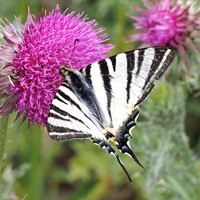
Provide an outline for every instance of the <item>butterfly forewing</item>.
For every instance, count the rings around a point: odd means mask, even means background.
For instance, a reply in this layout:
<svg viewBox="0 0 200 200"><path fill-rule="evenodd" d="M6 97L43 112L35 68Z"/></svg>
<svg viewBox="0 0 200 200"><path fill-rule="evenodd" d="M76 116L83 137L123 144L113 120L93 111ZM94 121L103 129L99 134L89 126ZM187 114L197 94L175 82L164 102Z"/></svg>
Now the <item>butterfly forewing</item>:
<svg viewBox="0 0 200 200"><path fill-rule="evenodd" d="M122 124L128 117L132 113L133 107L139 105L148 95L154 86L154 81L160 78L164 71L166 71L169 66L171 62L173 57L173 53L170 49L162 47L154 47L149 48L131 51L123 53L117 55L99 62L95 63L90 66L83 69L82 71L86 74L87 78L91 82L91 86L94 90L95 94L104 113L107 118L107 122L110 122L110 126L115 128L116 132Z"/></svg>
<svg viewBox="0 0 200 200"><path fill-rule="evenodd" d="M114 155L130 180L129 175L114 149L110 146L109 141L112 140L120 151L128 154L141 166L142 166L130 147L127 143L130 137L130 129L136 125L136 120L139 113L138 107L146 98L154 86L154 82L160 78L170 65L173 59L173 52L169 48L161 47L151 47L131 51L119 54L103 60L94 63L78 71L70 69L68 75L63 74L64 80L62 84L59 88L52 103L47 122L48 124L47 128L50 136L54 139L58 140L79 139L90 139L96 144L105 149ZM64 71L68 71L67 67Z"/></svg>

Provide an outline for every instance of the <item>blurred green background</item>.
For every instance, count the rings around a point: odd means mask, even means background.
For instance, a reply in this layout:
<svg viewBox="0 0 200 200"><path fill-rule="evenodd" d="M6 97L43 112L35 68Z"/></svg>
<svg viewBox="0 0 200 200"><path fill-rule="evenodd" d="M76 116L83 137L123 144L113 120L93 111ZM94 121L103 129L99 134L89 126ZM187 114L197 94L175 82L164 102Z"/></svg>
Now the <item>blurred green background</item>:
<svg viewBox="0 0 200 200"><path fill-rule="evenodd" d="M165 200L169 199L180 200L196 200L200 198L200 125L200 98L198 94L200 86L199 76L200 72L200 63L194 64L190 69L197 77L193 82L186 77L181 69L181 59L177 55L167 79L162 79L150 96L140 108L141 112L137 126L134 130L131 146L146 169L146 171L137 166L133 160L125 155L120 155L133 180L133 184L130 183L114 158L89 141L56 142L50 139L45 128L34 125L28 126L27 122L23 123L19 120L13 124L15 114L3 120L8 120L7 134L4 155L0 188L0 200L9 200L28 199L33 200L66 200L110 200L114 199L121 200L141 200L152 199ZM139 47L139 43L129 41L129 37L134 32L133 23L128 16L135 14L132 9L132 5L143 6L141 0L95 0L67 0L53 1L25 0L12 0L6 1L0 0L0 18L7 18L10 22L14 21L14 16L19 17L23 22L26 18L28 5L33 15L40 16L44 7L49 12L59 3L62 11L68 8L77 12L84 12L91 20L96 19L101 27L105 28L110 37L110 43L117 45L110 55ZM198 55L190 54L191 59Z"/></svg>

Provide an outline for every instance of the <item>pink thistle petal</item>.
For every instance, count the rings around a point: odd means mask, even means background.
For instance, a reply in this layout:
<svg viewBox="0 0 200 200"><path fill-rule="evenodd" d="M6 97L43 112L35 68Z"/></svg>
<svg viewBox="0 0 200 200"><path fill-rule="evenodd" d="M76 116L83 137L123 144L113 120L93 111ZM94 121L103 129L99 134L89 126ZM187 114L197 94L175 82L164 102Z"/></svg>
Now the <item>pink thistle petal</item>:
<svg viewBox="0 0 200 200"><path fill-rule="evenodd" d="M3 37L4 39L9 45L11 47L15 50L17 50L17 45L21 42L21 38L15 27L10 23L8 24L10 25L5 25L2 31Z"/></svg>
<svg viewBox="0 0 200 200"><path fill-rule="evenodd" d="M0 56L0 60L6 62L11 62L12 60L13 49L12 49L9 47L3 44L0 44L0 53L1 51ZM6 64L1 65L0 63L0 70L2 70L5 65Z"/></svg>
<svg viewBox="0 0 200 200"><path fill-rule="evenodd" d="M183 7L178 4L176 0L172 2L171 0L166 0L162 1L156 0L150 2L146 0L142 0L147 9L145 10L141 9L137 7L134 7L134 10L138 12L139 16L130 16L135 22L135 26L139 32L131 36L131 40L138 40L143 42L149 45L159 45L170 46L177 49L187 64L189 64L189 60L187 55L187 51L188 47L193 51L194 46L198 46L194 42L192 43L194 37L192 36L194 32L199 32L199 24L198 22L200 17L199 15L200 13L191 14L189 13L190 5Z"/></svg>
<svg viewBox="0 0 200 200"><path fill-rule="evenodd" d="M62 14L59 7L58 5L55 10L48 14L40 18L32 17L29 10L26 24L20 26L21 30L21 36L12 24L6 25L2 31L6 42L7 42L7 46L1 46L0 53L0 65L7 77L0 77L0 94L4 95L9 94L7 99L13 95L13 100L16 104L15 108L18 112L17 117L27 117L30 123L36 122L42 125L46 125L47 118L51 103L58 88L62 81L62 77L59 73L59 69L62 64L75 69L79 69L99 60L103 59L107 57L106 53L112 49L114 45L102 43L108 40L107 34L105 34L103 28L97 28L98 23L94 20L88 21L88 17L81 14L75 14L75 12L68 13L68 9ZM4 106L0 110L0 115L2 115L11 111ZM1 82L2 80L6 80L6 85ZM13 110L12 105L8 106ZM10 71L5 71L9 69Z"/></svg>

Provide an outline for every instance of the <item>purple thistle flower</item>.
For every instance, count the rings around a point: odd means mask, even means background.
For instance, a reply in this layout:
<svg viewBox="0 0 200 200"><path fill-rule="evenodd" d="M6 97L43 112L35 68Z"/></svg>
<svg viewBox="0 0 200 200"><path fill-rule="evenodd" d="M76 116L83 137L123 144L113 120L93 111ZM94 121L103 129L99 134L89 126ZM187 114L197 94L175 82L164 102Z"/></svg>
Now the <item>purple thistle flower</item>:
<svg viewBox="0 0 200 200"><path fill-rule="evenodd" d="M16 30L12 24L6 25L2 31L6 44L0 44L0 97L6 97L5 103L0 110L0 115L7 115L15 109L18 113L17 118L24 116L24 118L28 117L29 123L37 122L42 125L46 125L46 121L52 100L58 88L62 81L61 75L59 73L59 69L61 65L67 65L75 69L79 69L98 60L106 58L106 53L112 49L114 45L102 43L108 40L107 34L103 34L104 28L95 29L98 23L95 20L89 21L87 17L83 17L83 14L67 13L67 9L64 13L59 12L61 11L58 5L55 11L41 18L33 18L29 13L27 21L25 25L20 25L21 29L21 34Z"/></svg>
<svg viewBox="0 0 200 200"><path fill-rule="evenodd" d="M134 6L134 10L138 12L140 16L130 16L135 21L135 25L136 29L140 32L132 35L131 40L138 40L151 45L155 45L170 46L178 50L187 64L189 64L189 60L186 51L189 47L189 49L197 51L198 49L197 45L194 42L194 37L199 35L199 19L200 13L189 14L189 10L190 6L183 7L178 4L176 0L173 1L169 0L160 1L158 0L154 0L150 2L146 0L142 0L147 9L145 10Z"/></svg>

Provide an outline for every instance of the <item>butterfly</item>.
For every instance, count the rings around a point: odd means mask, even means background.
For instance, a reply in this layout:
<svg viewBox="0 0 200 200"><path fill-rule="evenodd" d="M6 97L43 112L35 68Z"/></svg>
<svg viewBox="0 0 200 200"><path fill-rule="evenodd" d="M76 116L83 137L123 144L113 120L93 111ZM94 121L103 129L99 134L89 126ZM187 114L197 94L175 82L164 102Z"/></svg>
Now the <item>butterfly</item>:
<svg viewBox="0 0 200 200"><path fill-rule="evenodd" d="M127 154L133 158L137 164L143 167L128 143L131 137L131 130L135 127L137 118L139 114L139 106L147 97L153 88L156 80L158 80L169 67L173 59L174 55L173 51L166 47L148 47L134 50L119 54L94 63L79 70L75 70L64 66L60 66L60 71L63 77L63 81L58 90L52 102L47 121L47 127L49 135L52 139L57 140L89 139L100 147L106 149L109 154L113 154L124 171L131 182L132 180L130 176L115 149L120 150L123 154ZM112 142L117 147L113 147Z"/></svg>

